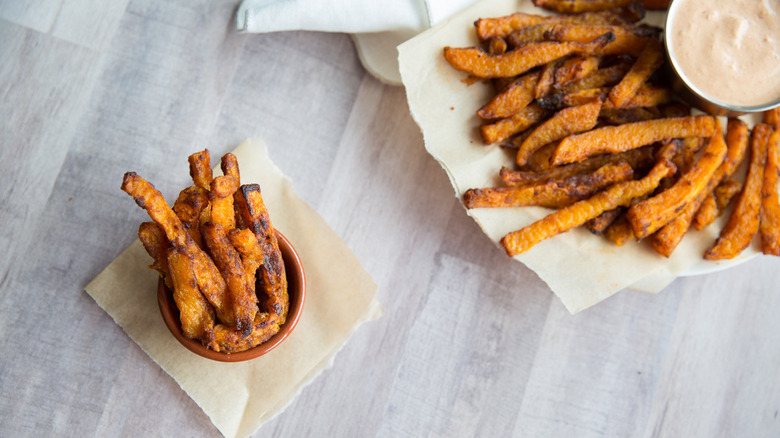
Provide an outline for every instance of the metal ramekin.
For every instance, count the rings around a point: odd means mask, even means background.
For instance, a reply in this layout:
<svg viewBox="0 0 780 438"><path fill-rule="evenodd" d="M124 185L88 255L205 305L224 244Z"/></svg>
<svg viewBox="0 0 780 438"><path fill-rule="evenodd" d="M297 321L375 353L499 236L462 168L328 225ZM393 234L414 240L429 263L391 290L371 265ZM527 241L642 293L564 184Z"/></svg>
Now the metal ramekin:
<svg viewBox="0 0 780 438"><path fill-rule="evenodd" d="M697 108L707 113L719 116L734 117L748 113L765 111L780 106L780 99L770 103L758 106L746 106L732 105L709 97L698 89L681 71L669 43L669 31L671 22L678 8L680 1L673 0L669 6L664 26L663 36L666 58L665 70L673 90L687 102Z"/></svg>

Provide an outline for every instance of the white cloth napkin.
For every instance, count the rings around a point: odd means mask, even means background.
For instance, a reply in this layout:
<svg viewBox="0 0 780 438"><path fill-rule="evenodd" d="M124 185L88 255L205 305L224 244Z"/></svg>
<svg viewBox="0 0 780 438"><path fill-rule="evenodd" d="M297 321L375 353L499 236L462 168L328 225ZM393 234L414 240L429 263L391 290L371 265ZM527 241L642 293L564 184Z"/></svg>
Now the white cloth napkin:
<svg viewBox="0 0 780 438"><path fill-rule="evenodd" d="M395 85L401 85L401 78L398 69L396 46L419 33L453 15L477 0L244 0L238 8L236 16L236 27L239 32L255 33L300 30L348 33L352 35L361 61L368 71L384 82Z"/></svg>

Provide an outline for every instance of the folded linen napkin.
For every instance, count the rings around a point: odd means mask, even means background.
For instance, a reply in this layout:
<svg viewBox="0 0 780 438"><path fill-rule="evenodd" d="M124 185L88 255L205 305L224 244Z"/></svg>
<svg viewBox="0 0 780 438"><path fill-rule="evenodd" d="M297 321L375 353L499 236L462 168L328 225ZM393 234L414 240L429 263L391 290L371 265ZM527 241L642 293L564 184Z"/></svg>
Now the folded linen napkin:
<svg viewBox="0 0 780 438"><path fill-rule="evenodd" d="M456 13L477 0L244 0L238 8L236 16L236 27L239 32L258 33L299 30L351 33L362 63L368 71L384 82L394 85L402 85L398 67L396 46L419 33Z"/></svg>

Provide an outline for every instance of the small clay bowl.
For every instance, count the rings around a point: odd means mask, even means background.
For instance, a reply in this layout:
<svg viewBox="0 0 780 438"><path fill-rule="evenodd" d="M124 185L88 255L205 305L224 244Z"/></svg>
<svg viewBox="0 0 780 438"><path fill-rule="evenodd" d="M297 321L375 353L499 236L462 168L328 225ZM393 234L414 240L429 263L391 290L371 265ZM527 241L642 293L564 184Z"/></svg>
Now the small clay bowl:
<svg viewBox="0 0 780 438"><path fill-rule="evenodd" d="M288 285L289 308L286 320L279 332L265 342L254 348L242 352L234 353L216 352L202 345L199 341L186 338L182 333L179 316L179 311L173 299L173 292L166 287L162 278L158 283L158 304L165 324L176 339L185 347L197 355L210 359L223 362L237 362L249 360L266 354L277 346L288 337L295 327L301 315L305 299L306 289L305 276L303 266L299 257L293 246L283 234L277 230L276 234L285 267Z"/></svg>

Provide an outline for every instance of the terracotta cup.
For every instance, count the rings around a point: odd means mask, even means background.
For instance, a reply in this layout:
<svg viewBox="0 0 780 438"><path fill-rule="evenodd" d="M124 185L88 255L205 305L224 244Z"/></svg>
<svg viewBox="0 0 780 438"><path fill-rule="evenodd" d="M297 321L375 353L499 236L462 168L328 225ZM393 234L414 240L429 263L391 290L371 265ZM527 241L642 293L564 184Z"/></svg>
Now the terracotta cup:
<svg viewBox="0 0 780 438"><path fill-rule="evenodd" d="M216 352L202 345L199 341L186 338L182 332L179 317L179 311L173 299L173 292L166 287L161 278L158 284L158 303L164 322L175 338L185 347L197 355L221 362L238 362L253 359L269 352L286 339L294 329L301 315L306 295L306 284L303 266L297 252L287 238L277 230L276 234L284 263L288 282L289 308L287 317L279 332L265 342L254 348L239 353L228 353Z"/></svg>

